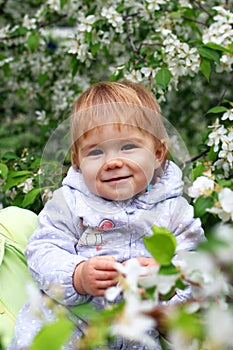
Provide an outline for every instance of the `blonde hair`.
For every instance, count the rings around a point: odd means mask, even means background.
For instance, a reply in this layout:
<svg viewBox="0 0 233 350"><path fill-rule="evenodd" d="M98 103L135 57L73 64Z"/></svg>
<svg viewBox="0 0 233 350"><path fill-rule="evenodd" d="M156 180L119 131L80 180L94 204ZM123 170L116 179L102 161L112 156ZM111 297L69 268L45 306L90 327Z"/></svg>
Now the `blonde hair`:
<svg viewBox="0 0 233 350"><path fill-rule="evenodd" d="M143 86L137 83L126 81L120 82L101 82L91 86L78 97L73 107L71 118L71 159L73 165L77 165L79 141L80 137L85 137L90 130L106 125L112 124L120 128L124 126L139 128L143 132L152 135L161 145L167 149L168 137L164 126L162 120L158 103L153 94ZM166 152L164 158L168 157Z"/></svg>

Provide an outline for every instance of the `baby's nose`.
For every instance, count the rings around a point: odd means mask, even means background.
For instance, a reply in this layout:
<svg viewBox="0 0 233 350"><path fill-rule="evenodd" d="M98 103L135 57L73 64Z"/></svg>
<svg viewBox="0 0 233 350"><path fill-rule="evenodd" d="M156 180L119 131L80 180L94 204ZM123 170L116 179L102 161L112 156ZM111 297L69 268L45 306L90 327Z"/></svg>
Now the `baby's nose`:
<svg viewBox="0 0 233 350"><path fill-rule="evenodd" d="M103 167L104 170L112 170L116 168L121 168L123 165L124 164L122 160L120 159L110 159L112 160L108 160L107 163L106 161Z"/></svg>

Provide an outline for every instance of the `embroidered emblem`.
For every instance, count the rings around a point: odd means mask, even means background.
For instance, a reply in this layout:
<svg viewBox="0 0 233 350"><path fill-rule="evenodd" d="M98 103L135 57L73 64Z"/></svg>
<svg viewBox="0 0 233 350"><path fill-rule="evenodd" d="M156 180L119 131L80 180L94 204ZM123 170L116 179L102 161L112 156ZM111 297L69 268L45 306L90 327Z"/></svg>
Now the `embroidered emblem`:
<svg viewBox="0 0 233 350"><path fill-rule="evenodd" d="M103 219L105 220L102 220L98 226L98 228L105 230L108 230L114 228L115 226L113 222L114 221L112 221L108 219Z"/></svg>
<svg viewBox="0 0 233 350"><path fill-rule="evenodd" d="M107 231L112 229L116 226L114 224L111 220L107 219L103 219L97 227L87 227L81 236L78 242L78 246L96 246L96 250L101 250L103 245L104 245L103 239L104 231ZM82 226L82 221L80 218L80 222L79 225L81 224Z"/></svg>
<svg viewBox="0 0 233 350"><path fill-rule="evenodd" d="M90 227L88 227L83 233L78 243L79 246L98 246L102 244L102 235L100 231L94 228Z"/></svg>

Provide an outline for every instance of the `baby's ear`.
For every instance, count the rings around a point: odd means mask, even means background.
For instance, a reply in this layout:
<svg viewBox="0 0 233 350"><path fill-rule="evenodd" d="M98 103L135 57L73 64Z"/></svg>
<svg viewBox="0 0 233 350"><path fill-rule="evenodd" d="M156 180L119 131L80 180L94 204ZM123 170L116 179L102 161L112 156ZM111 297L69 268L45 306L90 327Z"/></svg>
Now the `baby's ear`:
<svg viewBox="0 0 233 350"><path fill-rule="evenodd" d="M72 165L75 169L76 170L78 171L79 169L79 161L77 153L72 150L71 151L71 161Z"/></svg>
<svg viewBox="0 0 233 350"><path fill-rule="evenodd" d="M167 156L168 151L167 150L166 143L161 140L157 146L155 150L155 155L157 162L159 162L161 166L165 160Z"/></svg>

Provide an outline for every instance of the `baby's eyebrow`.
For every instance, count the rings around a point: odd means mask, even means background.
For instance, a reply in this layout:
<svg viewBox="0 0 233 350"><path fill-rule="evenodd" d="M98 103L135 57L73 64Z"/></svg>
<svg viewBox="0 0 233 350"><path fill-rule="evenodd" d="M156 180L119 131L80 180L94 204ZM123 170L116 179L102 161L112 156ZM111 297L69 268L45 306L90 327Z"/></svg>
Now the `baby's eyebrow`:
<svg viewBox="0 0 233 350"><path fill-rule="evenodd" d="M96 143L94 144L89 144L85 146L80 148L80 152L83 153L84 153L93 148L95 148L99 145Z"/></svg>

